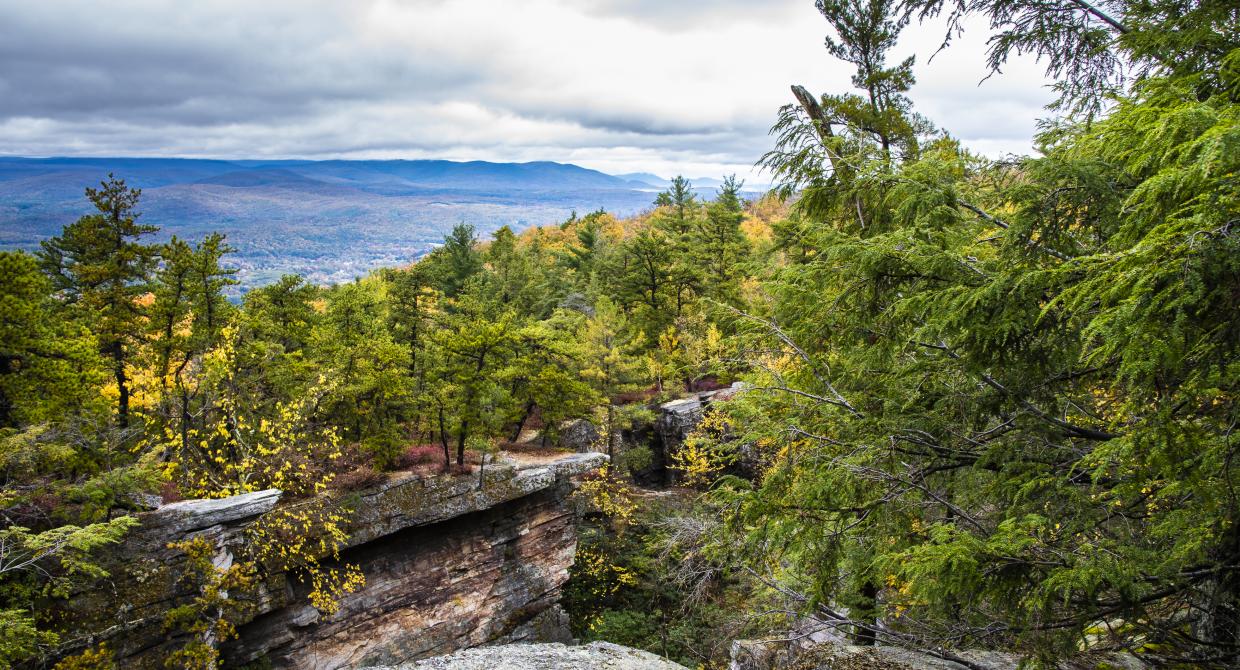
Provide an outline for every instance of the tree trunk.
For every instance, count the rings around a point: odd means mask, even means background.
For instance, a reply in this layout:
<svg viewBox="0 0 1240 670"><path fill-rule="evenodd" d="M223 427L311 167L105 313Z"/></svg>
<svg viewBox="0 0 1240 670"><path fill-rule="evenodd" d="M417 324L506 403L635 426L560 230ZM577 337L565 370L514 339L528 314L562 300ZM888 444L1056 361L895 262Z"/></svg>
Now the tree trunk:
<svg viewBox="0 0 1240 670"><path fill-rule="evenodd" d="M524 426L535 406L534 402L530 401L526 405L522 416L515 428L509 441L515 444L519 439Z"/></svg>
<svg viewBox="0 0 1240 670"><path fill-rule="evenodd" d="M464 459L465 447L467 440L469 426L469 422L463 419L458 437L457 452L457 462L458 466L464 466Z"/></svg>
<svg viewBox="0 0 1240 670"><path fill-rule="evenodd" d="M439 435L443 450L444 457L443 470L448 471L451 461L451 455L447 432L445 426L444 408L441 404L438 408L438 419Z"/></svg>
<svg viewBox="0 0 1240 670"><path fill-rule="evenodd" d="M854 635L855 643L859 646L874 646L876 642L876 632L875 627L877 622L876 611L876 602L878 594L878 586L868 580L861 589L861 603L858 608L856 619L865 623L864 627L858 625Z"/></svg>
<svg viewBox="0 0 1240 670"><path fill-rule="evenodd" d="M114 377L118 387L118 425L122 428L127 427L129 422L129 391L122 344L116 343L112 349L112 355L114 366Z"/></svg>
<svg viewBox="0 0 1240 670"><path fill-rule="evenodd" d="M606 428L607 452L609 463L614 461L614 421L615 413L614 404L609 400L607 408L607 424Z"/></svg>

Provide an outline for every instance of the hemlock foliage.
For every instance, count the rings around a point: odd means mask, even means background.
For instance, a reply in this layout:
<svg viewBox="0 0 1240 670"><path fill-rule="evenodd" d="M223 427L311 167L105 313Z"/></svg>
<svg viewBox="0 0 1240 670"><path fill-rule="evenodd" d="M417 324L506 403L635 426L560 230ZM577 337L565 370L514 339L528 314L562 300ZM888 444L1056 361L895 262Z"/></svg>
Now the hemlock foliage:
<svg viewBox="0 0 1240 670"><path fill-rule="evenodd" d="M1160 663L1231 666L1240 652L1240 552L1232 434L1237 418L1237 194L1237 10L1204 3L1103 3L1116 28L1083 2L1067 13L1022 3L922 4L921 11L982 11L1007 32L993 43L999 58L1014 49L1052 50L1062 43L1086 52L1078 63L1069 49L1050 62L1068 102L1086 104L1110 80L1082 70L1113 58L1129 62L1137 74L1093 116L1050 123L1038 138L1040 157L1000 162L981 160L918 120L899 96L912 80L883 64L884 48L907 17L907 4L819 2L836 35L827 46L857 66L858 95L811 97L801 88L775 128L778 145L764 160L799 199L798 244L806 250L766 269L767 298L742 317L752 349L763 351L748 394L726 406L739 441L768 446L767 466L755 487L725 485L710 494L743 544L728 559L804 597L807 614L866 641L899 644L951 657L942 647L1009 647L1043 663L1087 651L1129 651ZM1222 28L1223 33L1191 43L1172 31L1187 22L1195 29Z"/></svg>

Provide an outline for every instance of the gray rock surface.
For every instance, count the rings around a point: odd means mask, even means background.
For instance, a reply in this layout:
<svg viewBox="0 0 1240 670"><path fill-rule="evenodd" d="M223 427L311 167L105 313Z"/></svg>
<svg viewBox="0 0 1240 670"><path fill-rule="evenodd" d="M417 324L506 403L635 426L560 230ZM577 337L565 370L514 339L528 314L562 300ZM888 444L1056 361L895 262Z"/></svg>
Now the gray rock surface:
<svg viewBox="0 0 1240 670"><path fill-rule="evenodd" d="M601 439L600 431L591 421L584 419L579 419L572 421L566 422L560 427L559 436L559 447L578 452L587 452L596 447Z"/></svg>
<svg viewBox="0 0 1240 670"><path fill-rule="evenodd" d="M933 656L927 653L883 645L862 647L840 642L809 644L782 639L773 641L753 640L735 640L731 646L729 670L781 670L792 667L804 670L968 670L969 666L991 670L1018 670L1022 665L1021 655L991 650L953 650L951 654L967 663L960 663ZM1112 668L1116 670L1148 670L1149 666L1133 655L1113 653L1076 657L1057 667L1066 668Z"/></svg>
<svg viewBox="0 0 1240 670"><path fill-rule="evenodd" d="M159 528L170 533L177 532L181 533L229 523L257 516L272 510L283 493L278 489L265 490L218 499L193 499L162 505L149 515L143 518L143 526L149 528Z"/></svg>
<svg viewBox="0 0 1240 670"><path fill-rule="evenodd" d="M683 666L650 653L604 642L595 642L581 646L567 646L563 644L523 644L501 645L477 648L397 666L389 666L384 670L687 670Z"/></svg>

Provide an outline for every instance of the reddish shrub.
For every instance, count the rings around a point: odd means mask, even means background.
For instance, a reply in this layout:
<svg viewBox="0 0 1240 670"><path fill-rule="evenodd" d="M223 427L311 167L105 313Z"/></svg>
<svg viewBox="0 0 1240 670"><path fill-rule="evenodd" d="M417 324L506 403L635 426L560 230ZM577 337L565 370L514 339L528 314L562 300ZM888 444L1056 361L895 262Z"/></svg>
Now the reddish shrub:
<svg viewBox="0 0 1240 670"><path fill-rule="evenodd" d="M442 466L444 460L442 445L416 444L408 447L405 451L397 460L397 466L403 468L411 468L420 465L426 465L430 464Z"/></svg>
<svg viewBox="0 0 1240 670"><path fill-rule="evenodd" d="M694 392L714 391L725 388L729 385L722 382L714 375L708 375L691 382L689 391Z"/></svg>
<svg viewBox="0 0 1240 670"><path fill-rule="evenodd" d="M167 481L161 486L159 494L163 503L166 504L181 501L183 497L176 483L171 481Z"/></svg>
<svg viewBox="0 0 1240 670"><path fill-rule="evenodd" d="M454 462L451 466L448 471L450 475L463 475L472 473L474 470L473 464L469 463L462 465L458 465Z"/></svg>
<svg viewBox="0 0 1240 670"><path fill-rule="evenodd" d="M66 501L57 494L49 493L37 493L30 497L28 505L33 513L41 516L48 517L66 505Z"/></svg>

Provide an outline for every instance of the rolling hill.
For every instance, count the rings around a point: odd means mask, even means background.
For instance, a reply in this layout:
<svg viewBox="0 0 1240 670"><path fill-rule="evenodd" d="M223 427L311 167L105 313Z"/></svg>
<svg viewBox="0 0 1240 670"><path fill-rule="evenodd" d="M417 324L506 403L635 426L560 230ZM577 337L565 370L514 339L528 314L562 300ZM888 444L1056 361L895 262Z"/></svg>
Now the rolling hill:
<svg viewBox="0 0 1240 670"><path fill-rule="evenodd" d="M39 242L90 210L82 191L111 173L142 189L142 221L160 226L164 239L174 234L193 241L209 231L223 231L237 251L234 256L243 288L261 285L287 273L298 273L320 283L347 281L376 267L406 263L426 252L457 222L470 223L484 236L506 224L516 229L564 220L573 211L604 209L625 216L650 206L654 185L573 165L551 162L503 163L432 160L352 161L280 161L135 158L0 158L0 248L36 249Z"/></svg>

